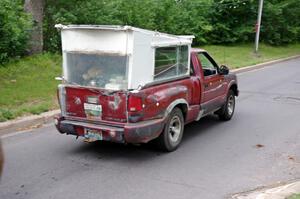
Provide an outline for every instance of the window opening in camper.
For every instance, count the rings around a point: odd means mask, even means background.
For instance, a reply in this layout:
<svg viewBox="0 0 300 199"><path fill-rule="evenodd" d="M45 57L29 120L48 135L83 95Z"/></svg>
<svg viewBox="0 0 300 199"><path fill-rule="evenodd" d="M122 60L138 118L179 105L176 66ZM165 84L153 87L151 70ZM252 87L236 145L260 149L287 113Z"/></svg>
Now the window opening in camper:
<svg viewBox="0 0 300 199"><path fill-rule="evenodd" d="M128 59L126 55L97 54L81 52L64 52L66 59L64 70L64 75L68 83L73 84L84 86L93 87L103 88L111 90L120 90L127 89L127 63L126 63Z"/></svg>
<svg viewBox="0 0 300 199"><path fill-rule="evenodd" d="M188 71L188 46L174 46L170 47L162 47L156 48L155 53L155 64L154 79L157 80L186 75Z"/></svg>

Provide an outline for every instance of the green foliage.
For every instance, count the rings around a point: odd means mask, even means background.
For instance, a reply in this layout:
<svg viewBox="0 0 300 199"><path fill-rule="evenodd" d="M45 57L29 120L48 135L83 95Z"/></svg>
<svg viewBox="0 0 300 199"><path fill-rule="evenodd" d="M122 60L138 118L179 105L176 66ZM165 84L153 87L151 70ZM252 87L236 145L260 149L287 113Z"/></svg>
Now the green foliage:
<svg viewBox="0 0 300 199"><path fill-rule="evenodd" d="M165 32L177 34L194 34L196 37L195 44L208 43L207 36L213 28L207 19L207 8L209 8L211 1L203 0L192 1L188 0L174 1L176 0L166 0L162 1L156 0L118 0L106 1L90 0L86 1L80 0L72 0L67 2L63 1L48 0L47 2L44 27L46 33L45 36L45 49L52 51L56 51L60 49L60 38L58 33L54 28L55 23L70 24L103 24L128 25ZM204 5L205 10L202 9Z"/></svg>
<svg viewBox="0 0 300 199"><path fill-rule="evenodd" d="M227 43L246 42L250 41L254 39L255 31L254 31L256 16L257 9L255 5L257 1L251 0L246 1L244 0L214 0L214 2L212 5L212 10L210 14L211 23L213 28L211 35L211 42L216 44L221 43Z"/></svg>
<svg viewBox="0 0 300 199"><path fill-rule="evenodd" d="M55 23L70 24L104 24L129 25L176 34L191 34L195 35L194 45L215 44L227 44L239 42L249 42L254 41L255 35L255 27L257 16L258 4L258 0L165 0L161 1L157 0L104 0L100 1L96 0L71 0L67 1L59 0L48 0L47 2L44 27L45 31L45 49L52 51L56 51L60 49L60 38L58 33L54 28ZM294 43L300 40L300 5L297 0L267 0L264 5L261 34L261 40L269 44L276 45Z"/></svg>
<svg viewBox="0 0 300 199"><path fill-rule="evenodd" d="M14 117L13 113L8 110L4 109L1 109L0 107L0 122L2 122L8 120L15 118Z"/></svg>
<svg viewBox="0 0 300 199"><path fill-rule="evenodd" d="M287 199L300 199L300 193L298 194L294 194L288 197Z"/></svg>
<svg viewBox="0 0 300 199"><path fill-rule="evenodd" d="M300 41L300 5L298 0L287 0L283 1L277 0L270 0L265 2L264 8L262 28L262 39L266 42L273 45L279 45L291 43L296 41Z"/></svg>
<svg viewBox="0 0 300 199"><path fill-rule="evenodd" d="M1 37L0 44L0 64L7 62L10 57L14 57L24 55L26 49L26 45L29 37L29 31L31 28L31 17L26 14L23 10L23 1L19 0L0 0L0 39Z"/></svg>

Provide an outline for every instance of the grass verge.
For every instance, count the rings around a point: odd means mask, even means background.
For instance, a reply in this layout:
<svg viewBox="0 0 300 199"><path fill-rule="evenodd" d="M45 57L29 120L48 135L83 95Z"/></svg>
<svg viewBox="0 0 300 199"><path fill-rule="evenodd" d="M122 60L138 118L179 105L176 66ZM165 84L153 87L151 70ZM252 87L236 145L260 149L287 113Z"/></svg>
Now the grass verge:
<svg viewBox="0 0 300 199"><path fill-rule="evenodd" d="M287 198L288 199L300 199L300 194L293 194L293 195Z"/></svg>
<svg viewBox="0 0 300 199"><path fill-rule="evenodd" d="M287 57L295 55L300 55L300 44L295 44L284 46L275 47L263 44L260 44L259 49L259 53L257 54L254 53L254 46L251 44L241 44L237 45L229 45L225 46L221 45L215 45L202 46L200 47L206 49L216 60L218 64L222 64L226 65L231 68L240 68L246 66L252 65L269 61L273 60Z"/></svg>
<svg viewBox="0 0 300 199"><path fill-rule="evenodd" d="M58 83L54 78L61 75L61 56L53 54L47 53L43 54L26 57L19 60L12 61L4 66L0 66L0 122L4 121L28 114L38 114L58 107L56 100L56 87Z"/></svg>
<svg viewBox="0 0 300 199"><path fill-rule="evenodd" d="M16 118L17 117L32 114L37 114L58 108L56 96L56 88L59 82L57 82L54 78L61 75L61 56L57 54L44 53L42 54L23 58L19 60L12 61L4 66L0 66L0 122ZM253 45L249 44L242 44L238 45L222 46L211 45L201 47L208 51L216 60L220 64L225 64L231 68L237 68L245 66L290 56L300 54L300 44L296 44L282 47L273 47L262 44L260 46L260 52L258 56L253 53Z"/></svg>

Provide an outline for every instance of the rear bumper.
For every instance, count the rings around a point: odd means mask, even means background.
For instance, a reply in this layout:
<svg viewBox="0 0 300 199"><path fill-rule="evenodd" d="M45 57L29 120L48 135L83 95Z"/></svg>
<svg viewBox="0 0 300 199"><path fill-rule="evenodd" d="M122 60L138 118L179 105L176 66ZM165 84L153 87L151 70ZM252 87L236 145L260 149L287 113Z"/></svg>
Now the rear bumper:
<svg viewBox="0 0 300 199"><path fill-rule="evenodd" d="M165 123L165 119L158 119L147 121L140 122L136 123L124 123L126 124L121 123L118 125L113 125L105 123L100 123L85 121L81 121L66 119L64 117L58 116L55 119L55 125L57 129L60 133L73 135L78 136L84 136L84 129L90 129L98 131L101 131L103 136L103 140L124 143L146 143L155 138L158 137L163 130Z"/></svg>

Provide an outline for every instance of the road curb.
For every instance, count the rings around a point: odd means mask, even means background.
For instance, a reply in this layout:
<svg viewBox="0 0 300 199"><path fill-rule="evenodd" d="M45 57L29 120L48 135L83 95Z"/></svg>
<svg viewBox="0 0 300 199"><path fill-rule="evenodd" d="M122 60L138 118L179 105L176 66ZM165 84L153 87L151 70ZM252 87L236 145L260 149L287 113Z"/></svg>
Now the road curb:
<svg viewBox="0 0 300 199"><path fill-rule="evenodd" d="M273 186L266 188L262 188L255 191L246 192L238 194L233 195L231 198L234 199L285 199L294 194L299 194L300 192L300 181L294 181L294 182L282 185Z"/></svg>
<svg viewBox="0 0 300 199"><path fill-rule="evenodd" d="M266 67L272 64L280 63L283 62L288 61L294 59L300 58L300 55L297 55L293 56L285 58L274 60L258 64L244 67L236 69L230 70L231 72L236 73L236 74L250 71Z"/></svg>
<svg viewBox="0 0 300 199"><path fill-rule="evenodd" d="M26 116L13 120L12 120L5 122L0 123L0 136L18 131L39 127L40 125L48 123L53 122L53 117L61 112L59 111L61 110L55 110L47 112L46 112L39 115ZM231 70L231 72L236 73L236 74L258 69L263 68L269 65L286 61L298 58L300 58L300 55L295 55L297 56L292 56L287 58L279 59L259 64L248 66L241 68Z"/></svg>
<svg viewBox="0 0 300 199"><path fill-rule="evenodd" d="M60 113L60 110L51 110L53 111L46 112L39 115L34 115L21 117L16 119L0 123L0 136L2 136L6 134L13 133L17 131L20 131L29 129L33 128L37 128L44 124L48 123L53 122L53 120L54 116Z"/></svg>

